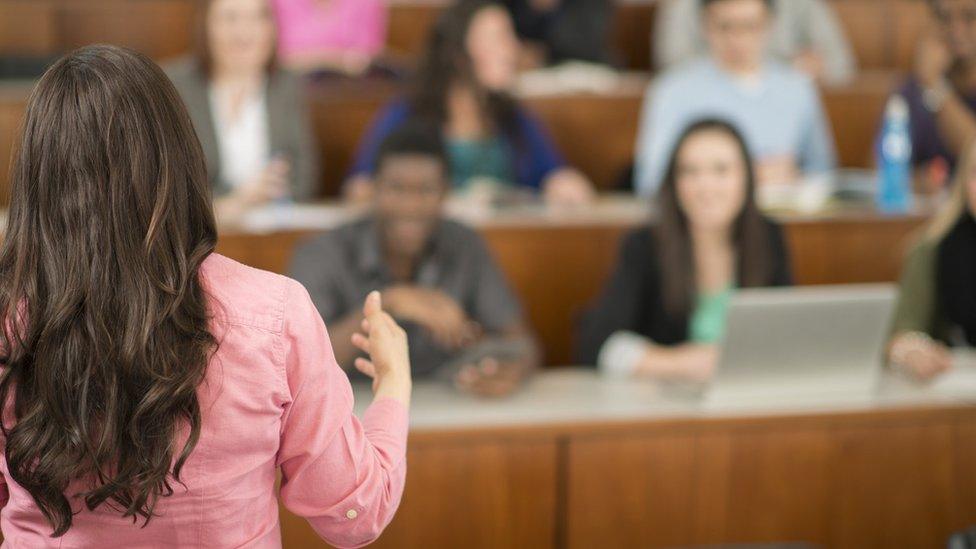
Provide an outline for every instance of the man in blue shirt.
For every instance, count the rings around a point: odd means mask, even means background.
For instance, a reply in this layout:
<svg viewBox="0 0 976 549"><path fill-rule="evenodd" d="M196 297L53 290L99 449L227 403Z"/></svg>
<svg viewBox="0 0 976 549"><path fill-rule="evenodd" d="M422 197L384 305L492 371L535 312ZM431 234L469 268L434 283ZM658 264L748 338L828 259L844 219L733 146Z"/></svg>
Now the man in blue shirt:
<svg viewBox="0 0 976 549"><path fill-rule="evenodd" d="M701 118L716 117L730 121L742 131L755 158L759 183L790 183L805 175L813 175L833 170L836 166L836 156L831 131L815 85L809 77L788 65L766 58L766 45L772 20L772 3L768 0L700 0L704 28L709 47L709 56L668 71L650 86L645 99L637 147L635 187L640 195L652 196L656 191L667 167L666 163L677 138L688 125Z"/></svg>

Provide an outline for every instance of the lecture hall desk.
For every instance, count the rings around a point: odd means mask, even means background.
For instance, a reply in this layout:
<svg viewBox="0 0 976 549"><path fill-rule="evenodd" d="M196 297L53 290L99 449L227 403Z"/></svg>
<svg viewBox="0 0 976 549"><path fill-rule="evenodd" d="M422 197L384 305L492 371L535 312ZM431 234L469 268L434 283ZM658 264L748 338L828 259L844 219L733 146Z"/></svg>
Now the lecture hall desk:
<svg viewBox="0 0 976 549"><path fill-rule="evenodd" d="M926 549L943 547L949 534L976 522L976 363L953 391L914 388L889 378L878 395L860 398L830 398L798 403L761 401L738 407L712 409L686 397L670 396L648 383L607 380L588 370L566 369L545 371L512 398L489 402L459 395L444 384L424 382L415 383L405 496L398 514L375 548L554 548L587 549L682 547L724 543L805 542L836 549ZM325 547L302 519L281 511L284 546L293 549ZM368 386L356 389L359 411L369 402Z"/></svg>
<svg viewBox="0 0 976 549"><path fill-rule="evenodd" d="M485 237L489 246L527 310L530 323L542 342L548 365L570 364L575 321L581 309L597 295L616 259L622 235L646 222L649 210L645 204L630 198L608 197L582 211L568 214L532 207L489 213L449 207L457 217L476 227ZM804 285L896 281L913 232L923 225L926 215L921 211L912 215L884 217L863 208L843 208L814 215L780 214L791 250L795 282ZM222 234L217 250L245 264L285 274L293 251L301 240L350 218L354 214L333 206L299 207L250 225L248 230Z"/></svg>

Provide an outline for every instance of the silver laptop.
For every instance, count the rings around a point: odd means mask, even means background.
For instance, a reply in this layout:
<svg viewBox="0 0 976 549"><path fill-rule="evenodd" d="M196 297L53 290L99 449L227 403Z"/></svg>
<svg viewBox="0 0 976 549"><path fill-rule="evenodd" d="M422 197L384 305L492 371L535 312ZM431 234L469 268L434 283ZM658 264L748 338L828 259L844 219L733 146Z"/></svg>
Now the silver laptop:
<svg viewBox="0 0 976 549"><path fill-rule="evenodd" d="M882 349L885 341L896 296L896 289L890 285L853 285L797 288L741 290L732 297L727 315L726 331L722 342L719 368L706 394L706 403L714 405L753 405L791 403L810 400L814 402L870 396L876 391L883 358Z"/></svg>

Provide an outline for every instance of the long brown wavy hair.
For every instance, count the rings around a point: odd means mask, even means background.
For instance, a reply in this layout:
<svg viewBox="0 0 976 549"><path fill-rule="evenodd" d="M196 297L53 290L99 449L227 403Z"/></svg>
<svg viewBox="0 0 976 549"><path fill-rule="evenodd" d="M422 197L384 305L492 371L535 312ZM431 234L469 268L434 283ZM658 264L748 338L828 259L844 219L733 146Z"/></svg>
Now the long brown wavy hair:
<svg viewBox="0 0 976 549"><path fill-rule="evenodd" d="M217 342L207 328L210 314L197 272L216 244L216 232L202 151L187 113L175 89L155 63L135 52L106 45L78 49L48 69L31 95L12 175L12 200L0 261L0 310L6 325L0 332L0 400L7 405L2 426L5 456L11 477L30 494L58 537L70 530L75 500L92 510L104 504L135 521L152 519L158 499L169 495L198 439L202 419L196 392Z"/></svg>
<svg viewBox="0 0 976 549"><path fill-rule="evenodd" d="M431 32L415 78L409 98L410 105L419 118L438 127L446 126L448 116L447 108L449 91L454 84L462 84L473 89L482 111L483 116L490 129L510 138L519 147L524 139L519 135L518 118L519 108L516 99L506 90L489 90L478 81L467 46L468 33L474 20L483 10L492 8L505 10L504 5L496 0L459 0L441 14Z"/></svg>
<svg viewBox="0 0 976 549"><path fill-rule="evenodd" d="M666 309L672 314L681 318L690 317L697 289L692 237L687 218L679 202L677 189L678 161L682 149L690 138L702 132L719 132L725 134L735 142L745 168L746 196L742 207L731 228L735 250L738 285L743 288L764 286L772 284L774 266L770 250L770 224L761 213L756 202L756 178L751 155L742 134L731 123L718 119L703 119L689 125L682 134L674 147L657 200L658 220L655 233L662 269L662 282Z"/></svg>

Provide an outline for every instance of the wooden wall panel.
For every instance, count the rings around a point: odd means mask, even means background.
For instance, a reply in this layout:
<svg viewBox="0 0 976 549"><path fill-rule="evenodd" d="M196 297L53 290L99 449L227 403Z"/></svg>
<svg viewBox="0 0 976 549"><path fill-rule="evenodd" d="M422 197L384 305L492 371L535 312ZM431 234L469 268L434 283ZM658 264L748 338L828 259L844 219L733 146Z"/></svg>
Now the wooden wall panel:
<svg viewBox="0 0 976 549"><path fill-rule="evenodd" d="M9 204L10 194L9 175L16 142L19 138L24 111L24 107L20 100L8 101L0 96L0 206Z"/></svg>
<svg viewBox="0 0 976 549"><path fill-rule="evenodd" d="M194 40L195 9L193 0L142 0L123 2L116 1L108 2L96 0L92 2L73 2L65 4L59 12L60 47L65 51L93 43L108 43L129 47L159 60L184 55L190 48Z"/></svg>
<svg viewBox="0 0 976 549"><path fill-rule="evenodd" d="M927 1L923 0L888 0L892 10L890 50L891 57L886 66L905 71L911 70L914 65L917 44L923 33L932 22Z"/></svg>
<svg viewBox="0 0 976 549"><path fill-rule="evenodd" d="M442 444L412 444L408 454L409 471L404 495L399 512L384 534L372 547L405 549L450 548L493 549L503 547L530 547L543 549L554 547L556 530L557 457L556 444L552 441L477 440L468 442L459 440ZM282 510L283 547L298 549L327 547L302 519Z"/></svg>
<svg viewBox="0 0 976 549"><path fill-rule="evenodd" d="M0 54L23 56L46 56L58 50L59 41L55 11L49 3L36 0L6 0L0 3Z"/></svg>

